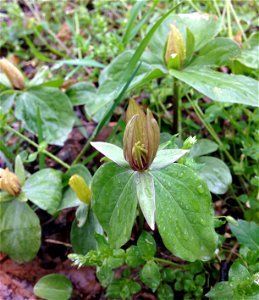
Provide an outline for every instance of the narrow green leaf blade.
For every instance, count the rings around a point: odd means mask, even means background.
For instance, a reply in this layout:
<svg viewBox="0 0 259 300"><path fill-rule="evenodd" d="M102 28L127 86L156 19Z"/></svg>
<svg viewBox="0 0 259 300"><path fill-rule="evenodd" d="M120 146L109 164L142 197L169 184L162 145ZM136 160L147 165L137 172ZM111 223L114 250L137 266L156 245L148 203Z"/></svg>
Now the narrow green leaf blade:
<svg viewBox="0 0 259 300"><path fill-rule="evenodd" d="M217 245L217 236L214 230L214 223L211 196L206 185L192 170L185 166L178 164L174 164L164 169L151 172L155 179L156 201L156 205L157 215L156 220L160 234L166 247L175 255L185 260L194 261L198 259L203 260L208 260L213 254Z"/></svg>
<svg viewBox="0 0 259 300"><path fill-rule="evenodd" d="M105 65L98 62L92 59L84 58L80 59L79 59L61 60L57 61L55 66L54 69L56 69L62 66L63 65L82 66L87 67L104 68L105 66Z"/></svg>

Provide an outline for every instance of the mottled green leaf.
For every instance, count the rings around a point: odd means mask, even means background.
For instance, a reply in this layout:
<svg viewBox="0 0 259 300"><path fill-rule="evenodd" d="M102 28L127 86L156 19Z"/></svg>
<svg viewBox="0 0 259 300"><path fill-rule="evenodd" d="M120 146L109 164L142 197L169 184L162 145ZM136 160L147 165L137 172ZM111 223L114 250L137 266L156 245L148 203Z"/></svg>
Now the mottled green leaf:
<svg viewBox="0 0 259 300"><path fill-rule="evenodd" d="M254 106L258 106L258 82L254 79L241 75L231 75L219 72L214 71L207 68L202 68L197 66L195 67L187 67L181 71L175 70L170 70L170 74L180 80L184 82L194 88L198 91L215 101L226 103L236 103L249 105Z"/></svg>
<svg viewBox="0 0 259 300"><path fill-rule="evenodd" d="M15 116L20 120L24 122L27 129L36 134L38 133L37 120L37 111L40 110L40 112L42 123L43 139L47 141L48 143L58 145L63 145L64 141L66 140L69 133L72 129L75 119L70 100L65 94L56 88L40 87L34 87L18 95L16 99L16 103Z"/></svg>
<svg viewBox="0 0 259 300"><path fill-rule="evenodd" d="M252 222L248 222L244 220L238 220L238 226L232 225L234 224L229 224L231 230L236 237L240 244L244 245L252 250L258 250L259 248L259 227L256 223Z"/></svg>
<svg viewBox="0 0 259 300"><path fill-rule="evenodd" d="M227 165L221 160L217 158L208 156L202 156L204 157L199 157L194 160L198 163L202 165L201 166L197 171L197 172L202 179L206 182L210 191L215 194L223 194L227 192L229 186L231 185L232 181L232 177L229 169Z"/></svg>
<svg viewBox="0 0 259 300"><path fill-rule="evenodd" d="M191 157L196 157L208 154L214 152L218 149L218 145L214 142L208 139L199 139L193 146L191 149L190 154Z"/></svg>
<svg viewBox="0 0 259 300"><path fill-rule="evenodd" d="M161 284L163 285L160 285L157 292L158 296L158 299L161 300L173 300L174 298L174 294L172 289L170 285L166 284Z"/></svg>
<svg viewBox="0 0 259 300"><path fill-rule="evenodd" d="M96 99L96 89L91 82L80 82L73 85L66 90L66 93L70 100L73 106L74 105L84 105L82 104L88 105L92 105Z"/></svg>
<svg viewBox="0 0 259 300"><path fill-rule="evenodd" d="M149 288L151 288L153 292L157 289L159 285L161 280L161 276L159 268L157 264L153 261L150 261L146 263L140 272L140 278L144 284L145 283Z"/></svg>
<svg viewBox="0 0 259 300"><path fill-rule="evenodd" d="M34 287L33 291L36 296L48 300L66 300L70 299L73 290L72 285L69 279L65 276L61 274L50 274L43 277L38 281Z"/></svg>
<svg viewBox="0 0 259 300"><path fill-rule="evenodd" d="M136 215L137 199L135 187L134 172L130 170L120 167L113 163L108 163L98 169L94 176L92 185L93 199L93 210L100 223L108 235L110 244L115 247L119 247L126 243L129 240Z"/></svg>
<svg viewBox="0 0 259 300"><path fill-rule="evenodd" d="M242 46L246 48L243 48L240 56L237 60L247 67L254 69L258 69L259 65L259 42L258 44L259 38L259 34L258 32L254 34L249 38L247 45L244 45Z"/></svg>
<svg viewBox="0 0 259 300"><path fill-rule="evenodd" d="M145 231L143 231L140 236L137 242L137 246L139 250L142 257L143 258L147 261L151 259L155 256L156 252L156 243L154 239L151 234Z"/></svg>
<svg viewBox="0 0 259 300"><path fill-rule="evenodd" d="M32 260L36 255L40 247L41 237L41 229L38 217L34 212L28 205L27 203L22 203L19 201L14 200L8 202L0 203L0 251L6 253L14 260L21 262L26 262Z"/></svg>
<svg viewBox="0 0 259 300"><path fill-rule="evenodd" d="M185 260L194 261L198 259L207 260L213 255L217 245L217 236L214 230L214 223L211 196L205 182L198 177L194 171L183 165L178 164L174 164L164 169L151 172L154 177L156 194L156 205L157 215L156 220L160 234L166 247L175 255Z"/></svg>
<svg viewBox="0 0 259 300"><path fill-rule="evenodd" d="M210 42L200 50L198 55L191 61L190 66L221 66L228 65L236 58L240 55L240 49L237 43L236 43L232 40L228 38L223 38L219 37L221 38L216 38Z"/></svg>
<svg viewBox="0 0 259 300"><path fill-rule="evenodd" d="M229 283L230 282L220 282L218 283L205 295L210 298L208 299L221 300L226 300L233 299L234 295L234 293Z"/></svg>
<svg viewBox="0 0 259 300"><path fill-rule="evenodd" d="M35 173L27 179L23 187L23 190L31 202L32 202L42 209L45 210L51 214L55 213L60 205L61 200L62 182L62 173L59 171L50 168L46 168Z"/></svg>

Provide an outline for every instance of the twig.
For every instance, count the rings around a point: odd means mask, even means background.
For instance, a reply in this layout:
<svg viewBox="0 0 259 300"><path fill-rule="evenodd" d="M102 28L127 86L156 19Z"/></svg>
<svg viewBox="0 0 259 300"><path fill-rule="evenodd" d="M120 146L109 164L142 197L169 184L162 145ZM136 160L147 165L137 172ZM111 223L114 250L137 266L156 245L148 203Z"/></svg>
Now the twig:
<svg viewBox="0 0 259 300"><path fill-rule="evenodd" d="M8 131L13 133L21 138L39 150L40 150L40 145L39 145L24 135L22 134L18 131L7 125L6 124L5 129ZM56 156L51 153L48 151L44 149L40 151L42 152L42 153L48 156L61 165L65 168L68 169L70 169L70 166L66 163L64 162Z"/></svg>

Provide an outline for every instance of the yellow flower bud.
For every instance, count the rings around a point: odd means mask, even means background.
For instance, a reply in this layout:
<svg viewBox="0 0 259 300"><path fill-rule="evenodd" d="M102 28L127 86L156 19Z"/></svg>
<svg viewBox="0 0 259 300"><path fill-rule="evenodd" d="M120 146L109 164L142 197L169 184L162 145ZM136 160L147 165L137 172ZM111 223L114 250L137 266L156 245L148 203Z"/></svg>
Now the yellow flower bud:
<svg viewBox="0 0 259 300"><path fill-rule="evenodd" d="M8 78L14 89L18 89L20 90L24 89L25 84L23 75L18 68L5 58L1 58L3 59L0 59L0 69L2 69L2 70Z"/></svg>
<svg viewBox="0 0 259 300"><path fill-rule="evenodd" d="M160 133L158 125L151 112L148 110L146 116L142 109L134 100L130 100L128 108L126 114L126 119L127 125L124 134L123 142L124 146L124 156L130 165L133 170L142 171L148 169L155 157L158 149L160 138Z"/></svg>
<svg viewBox="0 0 259 300"><path fill-rule="evenodd" d="M21 190L21 185L18 177L12 172L10 172L8 168L4 169L0 169L0 189L1 189L9 193L10 195L15 196L19 194Z"/></svg>
<svg viewBox="0 0 259 300"><path fill-rule="evenodd" d="M186 53L185 44L183 38L180 32L174 24L171 24L171 29L169 33L164 57L166 63L168 67L179 69L183 66L186 57Z"/></svg>
<svg viewBox="0 0 259 300"><path fill-rule="evenodd" d="M69 185L75 193L79 200L87 204L90 204L91 200L91 191L87 184L82 176L75 174L69 180Z"/></svg>

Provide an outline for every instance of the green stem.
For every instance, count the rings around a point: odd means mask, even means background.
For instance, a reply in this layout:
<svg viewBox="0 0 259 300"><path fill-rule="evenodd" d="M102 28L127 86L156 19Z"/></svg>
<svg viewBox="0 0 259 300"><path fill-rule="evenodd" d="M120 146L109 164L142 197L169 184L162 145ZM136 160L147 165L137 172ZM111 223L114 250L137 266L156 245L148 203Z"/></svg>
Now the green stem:
<svg viewBox="0 0 259 300"><path fill-rule="evenodd" d="M205 120L204 114L203 113L196 101L192 101L188 95L186 95L186 96L188 100L191 104L195 112L199 118L200 120L206 128L216 142L217 142L221 149L225 154L228 158L232 165L235 165L236 163L236 162L229 152L225 149L224 145L219 138L213 127L208 123Z"/></svg>
<svg viewBox="0 0 259 300"><path fill-rule="evenodd" d="M233 39L233 36L231 24L231 19L230 10L231 0L227 0L226 3L227 18L228 28L228 35L230 39Z"/></svg>
<svg viewBox="0 0 259 300"><path fill-rule="evenodd" d="M238 17L235 11L231 2L230 0L229 2L229 6L231 11L238 26L245 41L247 42L247 38L245 33L240 22Z"/></svg>
<svg viewBox="0 0 259 300"><path fill-rule="evenodd" d="M173 107L173 132L174 134L179 133L180 138L181 138L182 132L182 117L181 106L182 106L180 94L179 89L179 82L174 77L174 84Z"/></svg>
<svg viewBox="0 0 259 300"><path fill-rule="evenodd" d="M215 0L213 0L213 3L219 17L221 16L219 7L218 6L217 1Z"/></svg>
<svg viewBox="0 0 259 300"><path fill-rule="evenodd" d="M165 264L174 266L180 268L185 268L188 266L184 265L178 264L169 260L164 259L160 258L154 257L154 260L157 262Z"/></svg>
<svg viewBox="0 0 259 300"><path fill-rule="evenodd" d="M40 146L27 137L11 127L7 125L6 124L5 129L8 131L12 133L13 133L21 138L39 150ZM46 150L42 150L42 153L53 159L55 161L64 167L64 168L69 169L70 167L69 165L64 162L56 156L51 153L50 152Z"/></svg>
<svg viewBox="0 0 259 300"><path fill-rule="evenodd" d="M191 100L189 96L187 94L186 96L188 100L191 104L195 112L203 124L214 139L217 142L221 149L225 154L228 158L232 165L234 165L237 163L231 155L225 148L223 143L222 143L214 129L210 124L205 121L205 119L204 115L197 102ZM236 200L243 213L245 213L245 211L242 204L238 198L236 196L232 187L231 185L230 188L235 200Z"/></svg>
<svg viewBox="0 0 259 300"><path fill-rule="evenodd" d="M38 144L40 145L43 141L42 123L41 117L40 115L40 111L38 107L37 114L37 121L38 137ZM39 165L40 169L44 169L45 167L45 155L43 153L39 153Z"/></svg>

